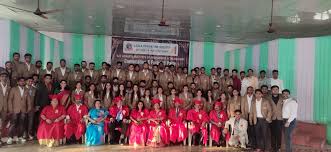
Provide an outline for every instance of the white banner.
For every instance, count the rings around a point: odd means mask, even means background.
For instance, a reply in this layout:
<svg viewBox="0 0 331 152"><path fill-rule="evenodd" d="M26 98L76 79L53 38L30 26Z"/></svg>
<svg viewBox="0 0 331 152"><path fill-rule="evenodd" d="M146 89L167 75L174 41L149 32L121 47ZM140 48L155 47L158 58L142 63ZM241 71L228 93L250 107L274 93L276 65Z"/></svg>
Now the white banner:
<svg viewBox="0 0 331 152"><path fill-rule="evenodd" d="M178 56L178 44L168 43L159 43L147 42L129 41L124 41L123 44L123 53L128 54L142 54L149 55L168 56Z"/></svg>

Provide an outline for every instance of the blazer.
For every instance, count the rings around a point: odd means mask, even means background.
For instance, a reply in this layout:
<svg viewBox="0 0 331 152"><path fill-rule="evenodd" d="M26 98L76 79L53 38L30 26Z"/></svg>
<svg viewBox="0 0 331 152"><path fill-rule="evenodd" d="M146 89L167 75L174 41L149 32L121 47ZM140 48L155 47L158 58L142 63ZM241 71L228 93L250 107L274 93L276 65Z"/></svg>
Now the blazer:
<svg viewBox="0 0 331 152"><path fill-rule="evenodd" d="M27 88L29 87L26 87L26 90L28 94L27 99L27 112L34 112L35 106L35 102L36 88L35 88L31 86L32 87Z"/></svg>
<svg viewBox="0 0 331 152"><path fill-rule="evenodd" d="M262 99L261 107L261 111L263 118L265 118L267 122L271 122L272 114L272 108L269 101L263 98ZM256 99L254 100L252 100L251 109L251 114L249 116L249 123L252 125L256 125L257 121L256 103Z"/></svg>
<svg viewBox="0 0 331 152"><path fill-rule="evenodd" d="M240 110L241 108L241 104L242 102L241 101L242 99L239 95L236 101L233 97L229 100L227 111L228 113L229 118L230 117L234 117L235 115L234 111L236 110Z"/></svg>
<svg viewBox="0 0 331 152"><path fill-rule="evenodd" d="M54 71L55 73L55 80L59 82L62 80L68 80L69 72L70 74L70 70L67 66L64 74L65 75L62 75L61 68L62 67L57 67L57 69L56 67Z"/></svg>
<svg viewBox="0 0 331 152"><path fill-rule="evenodd" d="M146 81L146 87L150 87L153 79L153 75L152 71L148 70L147 71L145 74L143 70L141 70L140 72L139 70L138 77L139 81L144 80Z"/></svg>
<svg viewBox="0 0 331 152"><path fill-rule="evenodd" d="M111 70L107 70L102 69L98 70L98 74L100 78L100 80L102 75L106 75L107 77L108 82L111 78L111 72L112 74Z"/></svg>
<svg viewBox="0 0 331 152"><path fill-rule="evenodd" d="M76 83L78 82L82 82L83 79L84 81L84 75L81 71L75 72L77 71L71 71L68 76L68 83L71 88L71 89L75 88ZM75 77L76 75L76 79Z"/></svg>
<svg viewBox="0 0 331 152"><path fill-rule="evenodd" d="M34 64L30 64L30 69L28 69L28 65L27 67L26 63L23 63L18 66L18 71L19 75L25 78L32 77L32 75L37 73L36 69L37 70Z"/></svg>
<svg viewBox="0 0 331 152"><path fill-rule="evenodd" d="M3 89L0 83L0 112L5 111L3 112L7 112L8 110L8 99L10 91L11 88L9 84L7 84L6 91L4 95L3 93Z"/></svg>
<svg viewBox="0 0 331 152"><path fill-rule="evenodd" d="M132 71L132 74L130 78L130 71L127 71L126 74L126 81L132 81L133 84L137 84L139 81L139 73Z"/></svg>
<svg viewBox="0 0 331 152"><path fill-rule="evenodd" d="M28 104L27 106L27 104L28 92L26 88L27 87L23 87L23 89L24 91L22 96L21 96L19 88L19 86L15 86L17 87L12 88L9 94L8 105L8 112L14 114L21 113L19 112L26 113L27 111Z"/></svg>
<svg viewBox="0 0 331 152"><path fill-rule="evenodd" d="M159 82L160 86L165 90L166 88L167 90L168 82L173 82L174 79L172 74L169 72L163 72L160 76L159 80L160 78Z"/></svg>
<svg viewBox="0 0 331 152"><path fill-rule="evenodd" d="M218 82L220 85L221 80L219 76L215 75L210 75L210 86L214 86L213 85L214 82Z"/></svg>
<svg viewBox="0 0 331 152"><path fill-rule="evenodd" d="M99 81L99 72L95 70L85 70L83 74L84 74L84 79L85 77L86 76L91 76L91 80L91 82L97 84ZM91 71L92 73L92 77L91 75Z"/></svg>
<svg viewBox="0 0 331 152"><path fill-rule="evenodd" d="M119 69L114 69L111 74L111 79L114 79L112 78L117 77L118 78L120 83L124 83L124 82L126 78L126 71L121 69L120 68L118 76L117 74L117 70Z"/></svg>
<svg viewBox="0 0 331 152"><path fill-rule="evenodd" d="M204 91L207 91L210 87L210 80L209 76L208 76L205 74L201 74L199 77L199 82L197 86Z"/></svg>
<svg viewBox="0 0 331 152"><path fill-rule="evenodd" d="M279 99L276 105L272 99L272 95L267 96L266 99L268 99L272 108L272 120L283 120L282 117L282 111L283 103L283 99L280 93L279 95Z"/></svg>
<svg viewBox="0 0 331 152"><path fill-rule="evenodd" d="M162 94L162 101L159 95L157 94L152 98L155 99L160 99L161 101L160 106L162 109L166 109L167 107L167 100L166 95Z"/></svg>
<svg viewBox="0 0 331 152"><path fill-rule="evenodd" d="M50 104L50 102L49 95L53 93L54 91L54 87L52 86L51 90L48 90L48 89L45 84L46 83L41 83L40 82L39 87L36 92L36 95L35 106L38 106L42 108Z"/></svg>
<svg viewBox="0 0 331 152"><path fill-rule="evenodd" d="M186 83L186 78L185 74L175 74L174 77L174 84L176 89L178 90L182 90L183 87Z"/></svg>
<svg viewBox="0 0 331 152"><path fill-rule="evenodd" d="M249 109L248 101L247 98L247 94L241 97L242 98L241 100L241 104L242 118L247 119L245 120L249 120L248 116L251 110L252 109ZM253 94L252 101L252 103L255 99L255 96ZM252 107L252 104L251 105Z"/></svg>
<svg viewBox="0 0 331 152"><path fill-rule="evenodd" d="M44 70L41 70L39 75L41 80L42 78L43 80L44 75L48 74L47 73L46 69L42 69ZM53 79L55 78L55 74L54 70L51 70L51 74Z"/></svg>

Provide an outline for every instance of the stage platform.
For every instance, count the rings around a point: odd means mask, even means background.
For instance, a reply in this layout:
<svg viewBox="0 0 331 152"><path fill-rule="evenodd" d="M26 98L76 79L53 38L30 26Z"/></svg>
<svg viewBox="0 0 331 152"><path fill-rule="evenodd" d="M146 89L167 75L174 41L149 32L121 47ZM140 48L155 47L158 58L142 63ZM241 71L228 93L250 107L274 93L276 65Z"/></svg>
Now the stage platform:
<svg viewBox="0 0 331 152"><path fill-rule="evenodd" d="M193 147L185 146L173 146L157 148L147 147L136 147L124 145L123 146L119 145L105 145L88 147L84 145L68 145L50 148L42 146L37 145L39 144L28 142L30 143L23 144L19 144L4 146L0 148L0 152L111 152L115 151L128 152L177 152L192 151L196 152L200 151L205 152L213 152L226 151L230 152L245 151L253 151L251 150L244 150L232 148L218 147L214 147L192 146ZM318 152L321 151L317 149L313 149L306 147L301 147L295 146L295 148L294 152ZM329 144L324 151L328 151L331 152L331 147Z"/></svg>

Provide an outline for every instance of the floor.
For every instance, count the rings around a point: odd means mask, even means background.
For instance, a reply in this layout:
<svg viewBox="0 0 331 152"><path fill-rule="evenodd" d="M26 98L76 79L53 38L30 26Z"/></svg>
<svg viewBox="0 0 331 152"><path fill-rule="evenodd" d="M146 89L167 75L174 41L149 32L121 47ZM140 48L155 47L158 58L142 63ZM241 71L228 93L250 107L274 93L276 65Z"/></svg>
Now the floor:
<svg viewBox="0 0 331 152"><path fill-rule="evenodd" d="M57 147L50 148L39 146L38 144L34 143L27 143L25 144L19 144L7 146L4 146L0 148L0 152L107 152L111 151L144 152L170 151L172 152L195 151L209 152L224 151L235 151L233 152L240 151L252 151L250 150L242 150L233 148L215 147L191 146L193 147L185 146L172 146L160 148L142 147L125 146L117 145L107 145L88 147L84 145L69 145ZM318 152L321 150L317 150L311 149L307 147L298 147L296 146L294 151L297 152L305 151L306 152ZM327 146L327 149L322 151L329 151L331 152L331 146Z"/></svg>

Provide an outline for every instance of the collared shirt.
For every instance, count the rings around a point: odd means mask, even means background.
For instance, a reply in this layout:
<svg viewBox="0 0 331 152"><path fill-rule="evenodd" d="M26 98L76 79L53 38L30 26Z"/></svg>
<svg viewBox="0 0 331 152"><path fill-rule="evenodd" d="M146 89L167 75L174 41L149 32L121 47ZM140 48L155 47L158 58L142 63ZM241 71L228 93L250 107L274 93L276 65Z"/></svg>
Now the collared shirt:
<svg viewBox="0 0 331 152"><path fill-rule="evenodd" d="M256 110L257 118L263 118L262 111L262 107L261 109L262 103L262 98L259 100L256 99Z"/></svg>
<svg viewBox="0 0 331 152"><path fill-rule="evenodd" d="M129 71L129 78L132 79L133 71Z"/></svg>
<svg viewBox="0 0 331 152"><path fill-rule="evenodd" d="M282 111L282 115L283 119L288 119L287 122L291 123L293 120L297 118L297 113L298 105L296 101L291 98L287 98L289 99L284 100Z"/></svg>
<svg viewBox="0 0 331 152"><path fill-rule="evenodd" d="M253 96L254 95L248 96L250 95L245 96L247 97L248 107L249 114L251 111L251 104Z"/></svg>
<svg viewBox="0 0 331 152"><path fill-rule="evenodd" d="M4 84L0 82L2 88L3 94L3 95L7 95L5 94L7 89L7 85L5 84L4 86Z"/></svg>
<svg viewBox="0 0 331 152"><path fill-rule="evenodd" d="M18 89L19 87L20 95L23 96L24 92L24 87L20 87L19 85Z"/></svg>
<svg viewBox="0 0 331 152"><path fill-rule="evenodd" d="M275 104L277 105L279 99L279 95L276 96L272 95L272 99Z"/></svg>
<svg viewBox="0 0 331 152"><path fill-rule="evenodd" d="M91 77L93 77L93 75L94 71L92 70L89 71Z"/></svg>
<svg viewBox="0 0 331 152"><path fill-rule="evenodd" d="M66 70L65 66L64 68L60 67L61 72L62 76L64 76L66 71Z"/></svg>
<svg viewBox="0 0 331 152"><path fill-rule="evenodd" d="M77 90L79 89L75 89L76 94L78 94L83 90L81 89Z"/></svg>
<svg viewBox="0 0 331 152"><path fill-rule="evenodd" d="M106 75L106 70L102 70L102 75Z"/></svg>
<svg viewBox="0 0 331 152"><path fill-rule="evenodd" d="M52 70L50 70L46 69L46 74L52 74Z"/></svg>
<svg viewBox="0 0 331 152"><path fill-rule="evenodd" d="M27 68L29 72L30 70L31 64L26 62L24 63L26 64L28 68Z"/></svg>
<svg viewBox="0 0 331 152"><path fill-rule="evenodd" d="M116 69L116 76L119 77L120 69Z"/></svg>
<svg viewBox="0 0 331 152"><path fill-rule="evenodd" d="M279 93L281 93L284 88L283 87L283 80L271 78L269 80L269 88L270 88L275 85L279 87Z"/></svg>

